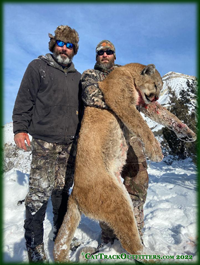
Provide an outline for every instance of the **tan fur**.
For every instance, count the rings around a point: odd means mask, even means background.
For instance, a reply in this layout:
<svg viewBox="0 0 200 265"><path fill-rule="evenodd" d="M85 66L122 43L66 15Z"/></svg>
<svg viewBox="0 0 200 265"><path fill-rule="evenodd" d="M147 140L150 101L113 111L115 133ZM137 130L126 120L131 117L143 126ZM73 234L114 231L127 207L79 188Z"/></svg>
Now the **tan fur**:
<svg viewBox="0 0 200 265"><path fill-rule="evenodd" d="M162 80L159 74L152 65L147 67L139 64L131 64L115 69L103 82L98 83L103 92L106 104L113 110L111 111L90 107L86 107L83 119L80 134L77 151L75 177L73 190L68 203L68 210L55 242L54 251L54 258L56 262L63 262L68 260L69 251L69 247L75 231L79 223L81 212L91 218L105 222L114 230L124 249L132 254L137 254L142 253L143 247L141 243L134 214L132 203L128 193L117 174L122 168L126 161L127 141L126 134L130 131L142 139L147 153L150 158L155 161L162 161L162 153L159 144L151 131L136 108L136 104L140 103L145 105L148 101L144 93L151 99L158 97L162 84Z"/></svg>

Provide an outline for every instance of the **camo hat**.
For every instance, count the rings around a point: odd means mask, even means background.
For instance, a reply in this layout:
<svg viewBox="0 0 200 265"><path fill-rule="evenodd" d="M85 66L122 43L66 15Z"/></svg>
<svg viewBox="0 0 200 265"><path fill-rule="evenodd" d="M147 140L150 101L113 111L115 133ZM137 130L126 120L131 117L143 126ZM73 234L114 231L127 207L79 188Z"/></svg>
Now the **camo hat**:
<svg viewBox="0 0 200 265"><path fill-rule="evenodd" d="M116 60L115 47L110 41L106 40L102 40L97 46L96 49L96 53L101 50L105 49L109 49L113 51L114 51L114 56Z"/></svg>
<svg viewBox="0 0 200 265"><path fill-rule="evenodd" d="M54 48L54 47L56 43L56 40L60 40L66 43L66 42L70 42L70 43L74 44L74 54L78 54L77 53L79 46L78 44L79 40L79 36L77 32L73 29L68 26L66 26L60 25L62 26L58 26L55 31L55 36L49 33L48 35L50 38L49 45L49 49L52 53Z"/></svg>

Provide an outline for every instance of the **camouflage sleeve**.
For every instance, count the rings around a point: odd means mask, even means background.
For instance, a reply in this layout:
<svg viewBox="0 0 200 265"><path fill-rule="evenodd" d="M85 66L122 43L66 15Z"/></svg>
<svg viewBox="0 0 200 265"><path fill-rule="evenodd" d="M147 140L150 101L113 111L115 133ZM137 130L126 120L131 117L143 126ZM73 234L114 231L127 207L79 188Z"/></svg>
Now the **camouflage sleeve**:
<svg viewBox="0 0 200 265"><path fill-rule="evenodd" d="M103 94L100 89L98 85L98 82L101 81L100 78L97 73L93 70L87 70L85 71L84 71L81 77L82 93L82 99L85 105L88 106L92 106L106 109L108 108L104 101Z"/></svg>
<svg viewBox="0 0 200 265"><path fill-rule="evenodd" d="M187 125L182 122L173 114L164 107L162 106L157 102L152 102L152 103L146 106L147 107L142 107L140 108L141 112L154 121L174 131L179 139L184 141L188 141L191 142L196 140L196 135L193 131L189 129Z"/></svg>

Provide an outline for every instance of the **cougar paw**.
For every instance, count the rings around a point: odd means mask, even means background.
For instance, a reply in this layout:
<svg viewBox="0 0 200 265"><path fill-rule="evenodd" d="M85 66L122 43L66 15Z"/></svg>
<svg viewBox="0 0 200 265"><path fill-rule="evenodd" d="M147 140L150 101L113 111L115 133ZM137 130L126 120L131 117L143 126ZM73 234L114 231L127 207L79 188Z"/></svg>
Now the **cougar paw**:
<svg viewBox="0 0 200 265"><path fill-rule="evenodd" d="M177 137L182 141L189 142L194 142L197 138L196 134L191 130L188 128L186 128L188 129L183 132L181 132L177 133Z"/></svg>
<svg viewBox="0 0 200 265"><path fill-rule="evenodd" d="M150 152L147 152L147 155L151 161L157 162L161 162L162 161L164 156L163 156L161 148L159 142L155 139L152 143L151 141L151 145L149 149Z"/></svg>
<svg viewBox="0 0 200 265"><path fill-rule="evenodd" d="M185 124L183 123L174 122L170 128L168 128L175 132L176 136L181 140L187 142L194 142L197 138L196 134Z"/></svg>

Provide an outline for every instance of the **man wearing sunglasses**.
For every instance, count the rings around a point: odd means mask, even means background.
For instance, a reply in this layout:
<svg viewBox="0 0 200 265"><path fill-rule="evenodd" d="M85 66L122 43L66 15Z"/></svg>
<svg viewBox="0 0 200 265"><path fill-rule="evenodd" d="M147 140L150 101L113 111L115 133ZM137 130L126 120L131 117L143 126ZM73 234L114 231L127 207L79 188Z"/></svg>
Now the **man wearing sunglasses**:
<svg viewBox="0 0 200 265"><path fill-rule="evenodd" d="M127 162L123 169L121 175L124 180L124 184L126 188L130 195L131 199L133 203L134 210L139 232L142 240L142 229L144 225L144 221L143 206L145 202L147 193L148 183L149 177L148 179L147 166L146 159L143 152L143 148L141 142L136 138L133 135L130 139L130 144L127 156ZM115 64L116 55L114 46L111 42L107 40L103 40L97 45L96 50L96 63L93 69L87 70L83 73L81 77L82 91L82 98L86 106L93 106L106 109L108 108L104 100L103 95L101 91L98 86L98 82L104 80L108 74L112 71L117 67L120 67L120 65ZM109 228L104 222L100 222L100 224L102 231L101 237L102 243L113 243L116 237L112 229Z"/></svg>
<svg viewBox="0 0 200 265"><path fill-rule="evenodd" d="M79 37L77 32L69 27L61 25L55 31L55 37L50 33L49 50L53 53L48 53L44 56L40 56L29 64L22 80L16 100L13 112L13 121L14 139L17 146L22 149L27 150L26 144L32 147L32 159L28 193L25 199L26 213L25 225L24 223L26 245L30 262L45 262L47 258L44 251L43 236L43 223L46 211L48 199L51 195L54 216L53 220L54 226L53 225L54 239L58 230L62 223L64 215L66 211L69 190L73 182L74 166L76 150L76 140L81 118L81 101L79 97L80 92L79 87L81 74L75 68L72 62L73 56L77 54L78 48ZM32 136L32 143L31 145L28 133Z"/></svg>

